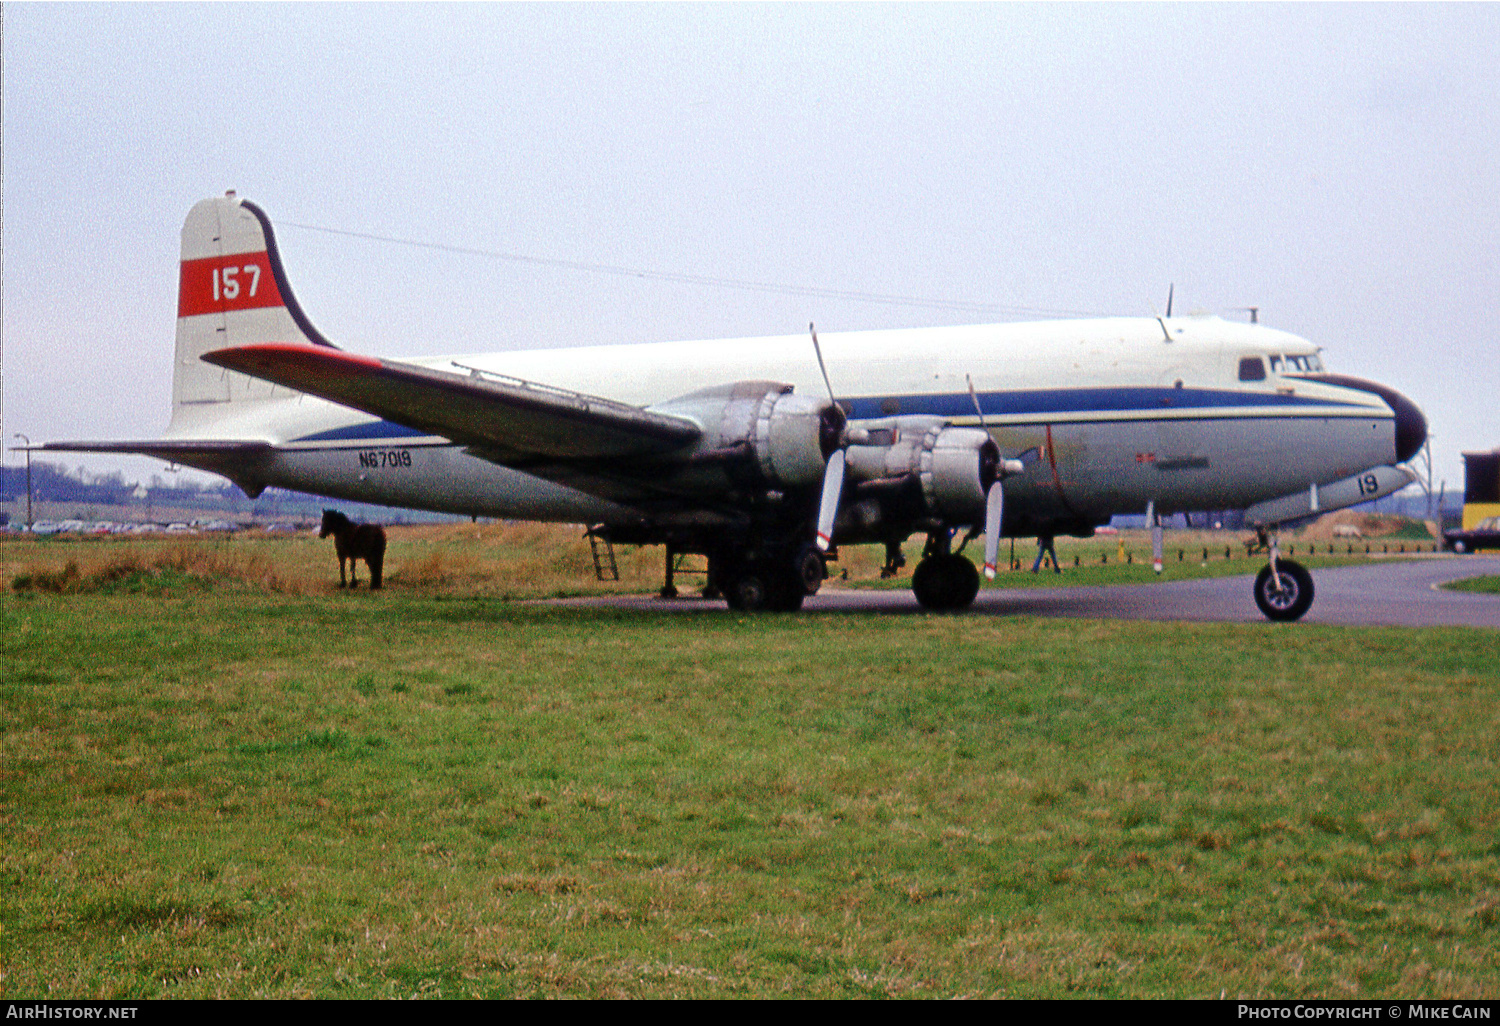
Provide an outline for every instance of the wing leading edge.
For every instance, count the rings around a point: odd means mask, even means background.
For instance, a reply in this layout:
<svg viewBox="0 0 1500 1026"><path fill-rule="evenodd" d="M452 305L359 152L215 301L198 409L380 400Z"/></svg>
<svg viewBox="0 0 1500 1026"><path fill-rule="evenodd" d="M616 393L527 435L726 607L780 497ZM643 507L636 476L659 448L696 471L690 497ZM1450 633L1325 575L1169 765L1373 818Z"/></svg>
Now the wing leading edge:
<svg viewBox="0 0 1500 1026"><path fill-rule="evenodd" d="M703 432L695 422L592 396L558 390L513 379L498 381L478 371L465 375L314 346L286 343L268 343L212 351L201 358L209 363L316 396L483 451L486 458L522 469L531 463L655 456L677 450L697 440Z"/></svg>

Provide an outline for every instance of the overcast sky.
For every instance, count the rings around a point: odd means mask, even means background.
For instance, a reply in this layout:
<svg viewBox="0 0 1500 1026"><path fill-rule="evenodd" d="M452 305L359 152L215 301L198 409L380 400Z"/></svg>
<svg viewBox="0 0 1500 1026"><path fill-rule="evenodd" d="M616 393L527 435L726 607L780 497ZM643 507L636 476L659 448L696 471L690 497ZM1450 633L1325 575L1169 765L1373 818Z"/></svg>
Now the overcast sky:
<svg viewBox="0 0 1500 1026"><path fill-rule="evenodd" d="M1500 349L1495 326L1500 269L1500 5L597 5L7 4L3 7L3 430L41 440L154 438L168 421L180 223L194 201L234 188L270 213L298 299L324 334L347 349L389 356L802 332L1033 319L1033 311L1149 315L1175 283L1177 312L1259 307L1262 321L1322 344L1330 368L1395 385L1426 409L1440 478L1462 485L1461 451L1500 446ZM666 282L349 238L298 224L565 261L992 306L987 314ZM78 456L66 462L148 478L162 464Z"/></svg>

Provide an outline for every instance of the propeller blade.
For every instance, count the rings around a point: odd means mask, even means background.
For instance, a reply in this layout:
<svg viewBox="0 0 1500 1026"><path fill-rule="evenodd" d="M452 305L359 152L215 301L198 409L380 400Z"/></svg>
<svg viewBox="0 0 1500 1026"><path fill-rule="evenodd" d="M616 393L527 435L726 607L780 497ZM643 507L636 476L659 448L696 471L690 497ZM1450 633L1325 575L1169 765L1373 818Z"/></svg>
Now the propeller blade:
<svg viewBox="0 0 1500 1026"><path fill-rule="evenodd" d="M844 481L845 465L846 458L844 449L838 449L830 456L826 467L819 509L816 543L819 549L825 551L831 546L832 532Z"/></svg>
<svg viewBox="0 0 1500 1026"><path fill-rule="evenodd" d="M981 429L988 430L984 415L973 383L971 375L966 374L966 379L970 396L980 422Z"/></svg>
<svg viewBox="0 0 1500 1026"><path fill-rule="evenodd" d="M992 581L995 577L1003 518L1004 497L1002 483L997 479L991 486L986 497L985 538L985 553L984 576Z"/></svg>
<svg viewBox="0 0 1500 1026"><path fill-rule="evenodd" d="M836 402L831 384L816 333L814 324L810 323L809 328L816 357L831 402Z"/></svg>

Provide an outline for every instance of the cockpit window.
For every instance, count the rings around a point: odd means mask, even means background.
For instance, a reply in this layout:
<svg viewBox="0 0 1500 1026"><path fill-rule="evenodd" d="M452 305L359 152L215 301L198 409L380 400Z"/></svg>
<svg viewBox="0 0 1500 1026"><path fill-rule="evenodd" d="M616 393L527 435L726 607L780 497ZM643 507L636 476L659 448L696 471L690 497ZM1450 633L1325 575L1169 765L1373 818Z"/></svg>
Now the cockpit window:
<svg viewBox="0 0 1500 1026"><path fill-rule="evenodd" d="M1323 368L1319 356L1314 355L1286 355L1284 359L1286 365L1282 366L1282 359L1274 356L1271 359L1273 372L1280 373L1314 373L1321 372Z"/></svg>
<svg viewBox="0 0 1500 1026"><path fill-rule="evenodd" d="M1240 381L1261 381L1266 379L1266 373L1265 364L1259 356L1242 358L1239 363L1239 372L1238 376Z"/></svg>

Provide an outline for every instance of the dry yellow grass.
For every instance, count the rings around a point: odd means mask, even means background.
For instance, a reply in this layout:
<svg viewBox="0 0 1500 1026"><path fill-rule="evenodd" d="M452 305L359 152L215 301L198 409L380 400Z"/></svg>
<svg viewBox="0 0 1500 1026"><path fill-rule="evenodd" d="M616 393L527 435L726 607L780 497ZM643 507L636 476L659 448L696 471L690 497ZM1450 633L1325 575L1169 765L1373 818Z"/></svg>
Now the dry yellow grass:
<svg viewBox="0 0 1500 1026"><path fill-rule="evenodd" d="M300 582L284 578L265 549L216 547L174 543L161 547L96 547L68 552L59 566L56 559L28 559L24 567L11 578L12 590L73 594L120 590L132 591L188 583L206 587L227 582L267 591L301 593Z"/></svg>
<svg viewBox="0 0 1500 1026"><path fill-rule="evenodd" d="M85 537L28 538L11 536L0 539L0 564L5 584L13 589L74 593L124 589L229 586L299 594L334 593L339 587L333 541L318 539L314 531L290 535L252 531L239 534L165 538ZM389 590L439 595L526 599L595 593L645 593L660 589L664 574L664 550L659 546L617 546L614 552L619 581L598 581L583 526L516 522L389 526L384 579ZM1166 560L1178 574L1207 559L1215 572L1253 572L1262 556L1249 561L1240 531L1171 531L1165 541ZM1150 539L1144 530L1084 539L1058 538L1058 553L1065 566L1101 567L1149 560ZM885 554L881 545L844 547L830 568L834 583L878 581ZM1283 535L1283 552L1303 557L1306 541L1326 556L1353 552L1360 547L1339 538L1328 552L1334 520L1326 518L1299 535ZM706 562L700 555L679 558L676 586L685 595L703 587ZM922 550L920 536L906 544L907 566L892 587L905 587ZM1023 571L1029 568L1035 552L1031 539L1016 539L1013 558ZM1371 533L1411 523L1366 517ZM1001 575L1000 587L1032 584L1029 574ZM368 570L361 564L357 570L362 589L368 585ZM1011 555L1010 541L1001 548L1002 567ZM971 544L965 553L976 558L979 551Z"/></svg>

